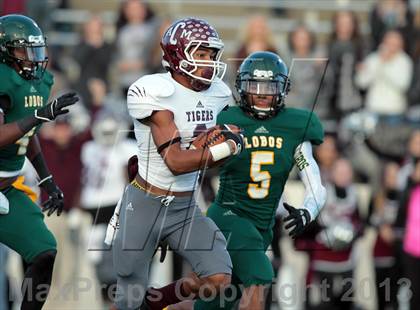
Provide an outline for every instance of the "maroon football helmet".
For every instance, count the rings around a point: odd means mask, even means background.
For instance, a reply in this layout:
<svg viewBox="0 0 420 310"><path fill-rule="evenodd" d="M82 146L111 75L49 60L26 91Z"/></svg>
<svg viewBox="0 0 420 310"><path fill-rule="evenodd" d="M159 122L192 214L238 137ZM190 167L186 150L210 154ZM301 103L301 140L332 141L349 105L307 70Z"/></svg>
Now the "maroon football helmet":
<svg viewBox="0 0 420 310"><path fill-rule="evenodd" d="M224 45L215 29L210 24L203 20L194 18L187 18L174 22L166 31L161 40L161 47L163 51L162 65L168 70L182 74L190 78L191 85L194 89L199 91L207 89L216 77L222 78L226 69L226 64L220 61L224 49ZM199 48L207 48L215 50L217 52L214 60L196 60L192 57ZM202 75L198 76L193 74L199 68L204 68Z"/></svg>

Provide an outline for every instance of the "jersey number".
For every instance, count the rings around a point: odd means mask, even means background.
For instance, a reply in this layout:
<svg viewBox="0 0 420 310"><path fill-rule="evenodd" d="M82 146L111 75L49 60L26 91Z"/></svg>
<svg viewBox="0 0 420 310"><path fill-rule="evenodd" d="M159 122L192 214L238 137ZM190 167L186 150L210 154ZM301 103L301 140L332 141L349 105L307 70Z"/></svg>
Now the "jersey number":
<svg viewBox="0 0 420 310"><path fill-rule="evenodd" d="M269 195L269 190L271 178L270 172L266 171L261 171L261 165L274 165L274 152L270 151L255 151L250 154L251 156L250 177L254 183L248 184L248 196L253 199L262 199ZM254 184L258 182L260 184Z"/></svg>
<svg viewBox="0 0 420 310"><path fill-rule="evenodd" d="M35 130L35 128L33 128L33 129L26 133L23 137L16 141L16 144L19 146L17 151L17 155L25 155L27 150L27 147L29 143L30 139L34 134Z"/></svg>

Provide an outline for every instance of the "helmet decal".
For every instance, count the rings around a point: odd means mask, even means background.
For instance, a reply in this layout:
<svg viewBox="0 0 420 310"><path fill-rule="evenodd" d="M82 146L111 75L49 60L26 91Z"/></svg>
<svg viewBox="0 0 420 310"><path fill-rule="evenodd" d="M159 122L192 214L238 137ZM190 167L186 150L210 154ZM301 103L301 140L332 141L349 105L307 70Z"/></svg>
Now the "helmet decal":
<svg viewBox="0 0 420 310"><path fill-rule="evenodd" d="M270 78L274 76L273 71L269 70L260 70L256 69L253 71L253 75L258 79L259 78Z"/></svg>
<svg viewBox="0 0 420 310"><path fill-rule="evenodd" d="M43 36L41 35L36 36L32 35L30 35L28 36L28 40L30 43L39 44L45 44L45 41Z"/></svg>
<svg viewBox="0 0 420 310"><path fill-rule="evenodd" d="M179 28L183 29L183 30L180 36L181 38L185 38L183 37L190 39L190 34L191 36L192 31L188 31L184 29L186 25L186 24L181 22L181 23L176 24L174 27L172 27L168 30L170 35L170 43L175 45L178 41L176 37L174 35L178 29Z"/></svg>

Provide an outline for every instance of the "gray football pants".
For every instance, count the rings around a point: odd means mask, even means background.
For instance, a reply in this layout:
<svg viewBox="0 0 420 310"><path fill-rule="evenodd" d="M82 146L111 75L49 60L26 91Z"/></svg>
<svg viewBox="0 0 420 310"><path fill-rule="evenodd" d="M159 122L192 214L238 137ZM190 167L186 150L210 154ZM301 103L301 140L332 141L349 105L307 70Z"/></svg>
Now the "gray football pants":
<svg viewBox="0 0 420 310"><path fill-rule="evenodd" d="M119 310L134 309L139 308L143 300L147 287L150 266L153 254L158 245L159 241L164 239L172 249L184 257L191 265L195 273L200 277L204 277L219 273L231 274L232 268L230 257L226 249L226 241L223 235L212 220L204 216L196 205L194 197L155 196L147 193L130 184L126 187L122 200L119 223L120 227L113 245L114 266L118 278L115 302Z"/></svg>

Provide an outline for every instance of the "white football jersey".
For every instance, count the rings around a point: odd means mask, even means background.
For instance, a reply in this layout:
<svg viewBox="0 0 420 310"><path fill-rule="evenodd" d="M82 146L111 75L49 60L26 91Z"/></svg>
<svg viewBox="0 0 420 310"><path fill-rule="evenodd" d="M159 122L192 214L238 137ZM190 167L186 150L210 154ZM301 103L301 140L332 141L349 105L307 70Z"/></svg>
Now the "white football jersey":
<svg viewBox="0 0 420 310"><path fill-rule="evenodd" d="M151 184L160 188L173 191L190 191L196 188L198 175L198 171L175 176L171 172L158 152L152 136L150 128L138 120L149 117L154 111L165 110L171 111L174 116L174 121L178 129L179 133L174 132L174 137L179 135L181 139L181 148L186 148L193 139L195 130L201 130L216 125L217 114L233 101L231 90L219 79L214 80L210 87L206 91L197 92L183 86L174 80L169 72L144 76L131 85L127 94L127 102L129 114L133 119L136 139L138 144L139 172L140 176Z"/></svg>
<svg viewBox="0 0 420 310"><path fill-rule="evenodd" d="M137 149L136 144L133 140L125 139L111 146L105 146L92 140L84 144L81 153L81 159L83 166L83 172L81 198L81 207L88 209L92 209L112 205L116 205L127 183L126 170L128 159L132 156L136 154Z"/></svg>

